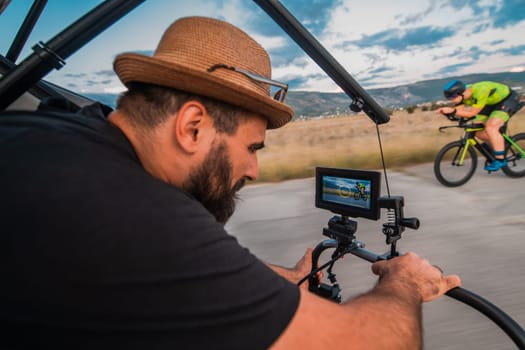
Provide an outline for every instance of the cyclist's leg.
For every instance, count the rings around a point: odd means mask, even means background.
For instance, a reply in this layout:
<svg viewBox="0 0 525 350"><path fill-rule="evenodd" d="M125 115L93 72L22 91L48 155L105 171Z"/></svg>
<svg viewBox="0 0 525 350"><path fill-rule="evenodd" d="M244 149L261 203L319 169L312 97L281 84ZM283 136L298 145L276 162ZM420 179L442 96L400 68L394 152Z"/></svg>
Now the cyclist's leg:
<svg viewBox="0 0 525 350"><path fill-rule="evenodd" d="M488 116L480 114L479 114L474 118L473 123L478 124L486 124L487 120L488 120ZM476 137L486 142L490 141L489 140L488 136L485 130L486 129L481 130L476 132Z"/></svg>
<svg viewBox="0 0 525 350"><path fill-rule="evenodd" d="M500 110L494 110L490 115L485 125L485 130L488 137L490 143L495 153L495 159L504 159L504 139L499 130L509 119L509 115L505 112Z"/></svg>
<svg viewBox="0 0 525 350"><path fill-rule="evenodd" d="M492 171L496 171L507 165L505 158L504 143L505 145L504 139L499 130L508 120L509 116L506 112L499 110L495 110L490 114L488 119L485 125L485 129L490 143L494 151L495 160L485 166L485 170Z"/></svg>

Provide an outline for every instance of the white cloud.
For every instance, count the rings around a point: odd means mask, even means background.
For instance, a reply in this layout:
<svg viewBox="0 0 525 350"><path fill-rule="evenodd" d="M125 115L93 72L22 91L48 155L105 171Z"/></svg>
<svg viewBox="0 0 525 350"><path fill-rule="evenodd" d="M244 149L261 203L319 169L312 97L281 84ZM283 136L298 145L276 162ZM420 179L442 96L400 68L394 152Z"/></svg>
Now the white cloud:
<svg viewBox="0 0 525 350"><path fill-rule="evenodd" d="M398 85L433 78L439 78L445 75L518 70L525 66L525 59L518 52L509 52L512 48L517 49L525 44L525 21L518 22L514 25L499 29L490 27L492 18L484 11L473 13L470 7L464 6L459 12L443 0L401 0L394 2L387 0L357 2L353 0L343 0L342 5L334 9L326 23L326 27L317 38L348 72L365 87L382 87ZM90 73L110 69L115 54L123 51L138 50L153 50L166 27L178 17L193 15L210 16L224 19L242 28L252 28L252 23L261 12L254 11L257 7L254 3L241 0L195 0L191 2L175 2L171 5L161 0L149 0L69 59L65 68L50 75L52 81L60 84L66 75L82 72ZM381 32L419 28L424 26L452 30L452 35L438 41L428 38L429 43L435 46L424 48L413 46L403 50L388 50L384 47L376 46L364 47L340 45L349 41L356 41ZM286 66L274 67L274 78L281 80L304 80L301 90L336 91L340 90L312 60L303 53ZM290 42L282 36L270 36L251 32L252 36L267 49L273 51L272 60L281 64L282 60L273 55ZM502 6L502 1L482 0L476 6L493 5ZM483 31L475 33L474 28L482 24L486 25ZM448 66L461 65L457 71L447 70ZM287 0L283 3L297 3L303 0ZM92 84L84 89L103 88ZM79 78L74 84L82 84ZM457 55L461 50L465 55ZM378 68L389 68L382 71Z"/></svg>
<svg viewBox="0 0 525 350"><path fill-rule="evenodd" d="M256 34L252 34L251 36L260 44L267 50L278 49L276 48L281 48L287 45L287 40L283 37L274 37L264 36Z"/></svg>

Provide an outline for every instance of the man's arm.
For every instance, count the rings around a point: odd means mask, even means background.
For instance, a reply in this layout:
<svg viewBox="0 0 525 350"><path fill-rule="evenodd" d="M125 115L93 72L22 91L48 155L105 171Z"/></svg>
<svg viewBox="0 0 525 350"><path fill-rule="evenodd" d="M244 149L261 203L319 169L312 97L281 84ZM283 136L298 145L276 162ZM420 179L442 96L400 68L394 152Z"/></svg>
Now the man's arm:
<svg viewBox="0 0 525 350"><path fill-rule="evenodd" d="M372 265L373 272L379 276L379 283L369 292L339 305L321 298L305 290L301 290L301 299L296 314L286 329L274 344L272 349L285 349L298 348L302 349L339 348L366 349L418 349L422 347L421 316L422 302L433 300L452 288L460 285L459 277L453 275L444 277L439 270L414 254L410 253L391 260L378 262Z"/></svg>

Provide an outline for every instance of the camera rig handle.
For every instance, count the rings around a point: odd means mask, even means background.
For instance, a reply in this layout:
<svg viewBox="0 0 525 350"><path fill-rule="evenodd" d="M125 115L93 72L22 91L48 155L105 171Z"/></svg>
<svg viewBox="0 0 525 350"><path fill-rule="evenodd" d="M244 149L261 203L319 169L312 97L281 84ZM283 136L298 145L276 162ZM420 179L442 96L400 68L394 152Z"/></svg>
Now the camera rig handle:
<svg viewBox="0 0 525 350"><path fill-rule="evenodd" d="M403 213L404 200L402 196L379 197L379 206L389 210L389 221L383 225L383 232L386 237L386 243L391 245L390 251L381 255L365 249L365 244L357 240L355 234L357 230L357 222L349 219L344 216L335 216L330 219L327 227L323 229L323 235L331 238L322 241L315 247L312 253L312 271L300 281L299 285L308 280L308 287L309 291L322 297L341 304L341 289L332 270L336 261L349 253L372 263L381 260L391 259L399 255L396 249L396 242L401 238L401 234L406 227L414 229L419 229L419 220L415 218L404 218ZM446 295L472 307L483 314L495 323L509 336L519 349L525 349L525 330L506 313L484 298L464 288L458 287L446 292ZM318 266L320 256L326 249L334 249L330 260L323 265ZM318 272L328 267L327 276L331 284L320 282Z"/></svg>
<svg viewBox="0 0 525 350"><path fill-rule="evenodd" d="M380 255L364 249L365 244L357 240L355 234L357 231L357 222L345 216L336 215L329 220L328 227L323 228L323 235L330 238L319 243L314 250L312 254L312 270L308 277L310 291L323 297L331 299L337 302L341 302L340 288L332 269L336 261L349 253L371 262L392 258L399 255L396 249L396 243L400 238L406 227L414 229L418 229L420 224L418 218L405 218L403 213L404 199L402 196L379 197L378 204L379 208L387 209L388 221L384 223L382 231L386 238L386 244L390 245L390 252ZM330 261L323 265L317 268L320 255L327 249L335 249ZM317 273L327 267L328 278L332 284L320 283ZM298 283L301 284L305 279Z"/></svg>

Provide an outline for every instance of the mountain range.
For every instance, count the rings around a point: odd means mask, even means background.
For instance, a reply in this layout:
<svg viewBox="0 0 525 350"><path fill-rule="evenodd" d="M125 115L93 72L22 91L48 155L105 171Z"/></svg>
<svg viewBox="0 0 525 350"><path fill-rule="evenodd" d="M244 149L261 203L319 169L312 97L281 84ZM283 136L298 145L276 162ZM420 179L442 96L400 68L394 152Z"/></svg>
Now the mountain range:
<svg viewBox="0 0 525 350"><path fill-rule="evenodd" d="M525 94L525 72L514 73L510 72L474 74L422 81L410 84L391 87L365 90L381 106L386 109L395 109L443 100L443 86L452 79L459 79L466 83L488 80L500 82L510 86L521 94ZM350 112L348 107L352 100L344 93L333 93L289 90L287 97L287 103L295 109L295 118L309 118L330 115L346 114ZM94 93L84 95L108 105L114 107L117 95Z"/></svg>

